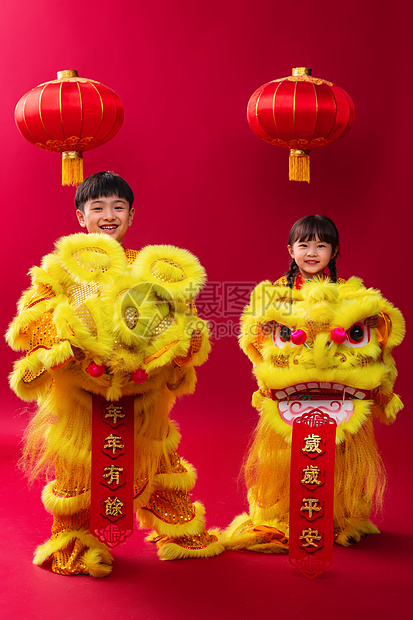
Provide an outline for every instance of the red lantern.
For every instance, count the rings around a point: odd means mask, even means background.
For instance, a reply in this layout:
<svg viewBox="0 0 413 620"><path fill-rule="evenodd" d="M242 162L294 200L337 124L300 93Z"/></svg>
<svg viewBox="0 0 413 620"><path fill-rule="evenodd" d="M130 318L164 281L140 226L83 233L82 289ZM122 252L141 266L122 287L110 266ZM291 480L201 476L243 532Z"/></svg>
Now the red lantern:
<svg viewBox="0 0 413 620"><path fill-rule="evenodd" d="M45 150L62 153L62 185L78 185L83 179L83 152L99 146L107 142L116 135L122 125L124 113L121 101L114 91L99 82L79 77L76 70L58 71L57 79L37 86L22 97L17 104L15 111L15 122L23 137L36 146Z"/></svg>
<svg viewBox="0 0 413 620"><path fill-rule="evenodd" d="M324 146L341 138L348 132L354 122L355 114L354 105L349 95L341 88L327 81L311 77L311 69L303 67L293 68L292 76L272 81L265 84L255 91L248 102L247 117L250 127L260 138L274 145L290 149L289 170L289 180L310 182L310 170L309 153L311 149Z"/></svg>

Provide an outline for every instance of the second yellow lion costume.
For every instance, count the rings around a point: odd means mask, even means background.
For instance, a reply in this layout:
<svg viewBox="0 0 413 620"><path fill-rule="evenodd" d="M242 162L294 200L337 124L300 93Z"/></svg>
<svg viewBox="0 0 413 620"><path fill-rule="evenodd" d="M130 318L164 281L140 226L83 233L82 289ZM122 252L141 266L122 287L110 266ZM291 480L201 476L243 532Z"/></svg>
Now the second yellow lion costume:
<svg viewBox="0 0 413 620"><path fill-rule="evenodd" d="M100 395L109 402L128 396L134 396L135 438L134 508L142 528L151 528L162 559L215 556L224 550L216 534L205 531L203 505L192 502L188 492L194 486L196 474L192 466L178 456L177 449L180 437L176 424L169 419L169 413L177 396L193 392L196 379L194 367L206 361L209 346L206 322L196 316L193 299L204 283L204 270L192 253L172 246L148 246L140 252L125 250L108 236L97 234L78 234L60 239L54 252L44 257L41 266L31 269L32 285L22 296L18 306L19 311L7 333L7 341L14 349L26 351L26 355L16 362L10 380L11 388L24 400L38 400L38 409L26 431L23 462L32 479L43 473L49 478L42 497L45 507L54 517L51 539L36 550L34 564L40 564L52 556L54 571L61 574L86 574L104 576L110 572L112 560L108 548L89 532L91 450L92 395ZM93 367L102 369L101 374L93 372Z"/></svg>
<svg viewBox="0 0 413 620"><path fill-rule="evenodd" d="M366 535L379 532L369 518L374 500L380 504L385 479L384 470L374 437L373 418L391 424L402 406L400 399L392 390L397 373L391 351L404 337L404 321L402 315L377 290L365 288L360 279L354 278L336 283L321 280L305 283L300 290L289 288L281 283L262 282L252 292L250 305L244 309L240 346L252 362L259 389L253 395L253 403L261 417L244 467L248 492L249 512L237 516L226 532L226 546L231 549L244 549L272 553L282 553L288 550L289 522L290 447L294 419L306 412L306 403L318 401L321 408L337 421L335 472L334 527L335 542L346 546ZM297 336L294 344L292 334L295 329Z"/></svg>

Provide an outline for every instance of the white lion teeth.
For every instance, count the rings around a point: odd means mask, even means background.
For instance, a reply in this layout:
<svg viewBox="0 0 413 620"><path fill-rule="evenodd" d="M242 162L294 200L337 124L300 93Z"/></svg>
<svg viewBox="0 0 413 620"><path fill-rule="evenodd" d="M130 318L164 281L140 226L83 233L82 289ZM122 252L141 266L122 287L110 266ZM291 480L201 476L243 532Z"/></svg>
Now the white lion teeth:
<svg viewBox="0 0 413 620"><path fill-rule="evenodd" d="M275 392L275 396L277 400L287 399L291 394L305 392L306 390L317 389L333 389L337 392L342 392L343 396L352 396L358 399L366 399L366 392L361 390L346 386L342 384L326 382L315 383L315 382L296 384L295 386L290 386L282 390Z"/></svg>

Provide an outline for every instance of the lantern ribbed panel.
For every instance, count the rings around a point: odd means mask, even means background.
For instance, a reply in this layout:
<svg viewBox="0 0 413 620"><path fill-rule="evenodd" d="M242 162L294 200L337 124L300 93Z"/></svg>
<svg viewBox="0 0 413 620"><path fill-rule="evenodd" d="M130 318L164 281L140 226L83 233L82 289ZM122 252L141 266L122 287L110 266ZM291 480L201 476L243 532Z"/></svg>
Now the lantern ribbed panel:
<svg viewBox="0 0 413 620"><path fill-rule="evenodd" d="M301 77L292 77L276 80L263 85L252 95L248 103L247 116L250 127L260 138L272 144L291 149L304 149L308 150L326 145L339 139L347 133L354 121L355 115L354 105L349 95L341 88L323 80L316 79L309 76Z"/></svg>
<svg viewBox="0 0 413 620"><path fill-rule="evenodd" d="M114 91L98 82L81 78L69 78L71 79L56 80L37 86L21 98L16 107L15 114L16 125L25 139L38 147L55 152L74 151L83 152L99 146L107 142L116 135L122 125L124 114L122 103Z"/></svg>

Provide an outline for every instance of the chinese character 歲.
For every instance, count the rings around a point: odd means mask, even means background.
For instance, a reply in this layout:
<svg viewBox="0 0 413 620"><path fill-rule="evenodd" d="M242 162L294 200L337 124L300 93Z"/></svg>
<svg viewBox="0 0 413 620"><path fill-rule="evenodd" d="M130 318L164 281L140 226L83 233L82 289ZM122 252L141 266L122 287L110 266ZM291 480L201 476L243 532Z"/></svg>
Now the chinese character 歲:
<svg viewBox="0 0 413 620"><path fill-rule="evenodd" d="M304 438L305 445L302 449L302 452L306 453L315 454L313 453L320 454L324 451L319 447L322 440L320 436L313 433Z"/></svg>
<svg viewBox="0 0 413 620"><path fill-rule="evenodd" d="M301 483L305 485L321 485L322 483L319 478L320 474L320 470L317 466L309 465L302 469L303 477Z"/></svg>

